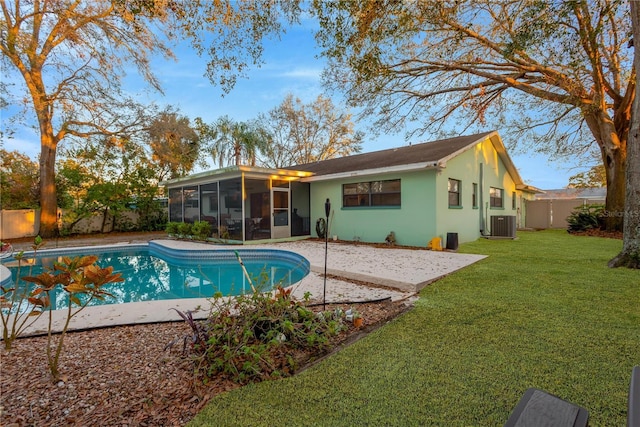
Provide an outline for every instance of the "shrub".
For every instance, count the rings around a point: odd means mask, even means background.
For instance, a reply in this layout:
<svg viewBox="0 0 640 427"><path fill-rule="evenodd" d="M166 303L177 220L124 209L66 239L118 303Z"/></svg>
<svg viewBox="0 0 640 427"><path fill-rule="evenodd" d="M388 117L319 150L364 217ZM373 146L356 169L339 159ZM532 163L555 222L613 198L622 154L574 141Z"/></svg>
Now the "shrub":
<svg viewBox="0 0 640 427"><path fill-rule="evenodd" d="M49 321L47 331L47 344L46 348L49 371L54 382L60 380L60 373L58 365L64 344L64 340L72 318L82 311L94 299L104 300L104 298L113 296L102 288L110 283L125 281L118 273L113 274L113 267L102 268L97 265L98 257L93 255L72 258L64 257L53 263L53 268L35 276L24 277L23 279L36 285L29 299L30 303L44 310L51 308L51 299L62 292L67 296L67 317L60 333L54 340L53 333L53 312L49 310Z"/></svg>
<svg viewBox="0 0 640 427"><path fill-rule="evenodd" d="M604 210L604 205L598 204L593 204L589 205L586 205L576 209L567 217L568 227L568 232L571 233L582 232L587 230L600 228L602 225Z"/></svg>
<svg viewBox="0 0 640 427"><path fill-rule="evenodd" d="M178 234L178 228L180 223L176 222L168 222L166 225L165 230L167 234L172 235L174 236Z"/></svg>
<svg viewBox="0 0 640 427"><path fill-rule="evenodd" d="M13 256L17 262L17 269L16 280L5 286L0 287L0 316L3 328L2 335L3 344L6 350L10 351L15 340L45 312L42 307L33 304L31 298L35 296L33 291L29 285L21 284L23 262L29 266L28 275L32 272L33 264L26 259L22 251ZM41 237L37 235L32 246L34 259L39 248L45 244Z"/></svg>
<svg viewBox="0 0 640 427"><path fill-rule="evenodd" d="M210 237L212 232L212 228L210 223L206 221L197 221L192 225L191 232L195 239L201 240L205 240Z"/></svg>
<svg viewBox="0 0 640 427"><path fill-rule="evenodd" d="M46 353L48 365L52 379L57 382L61 375L58 367L67 330L71 320L94 299L102 299L112 296L102 288L110 283L123 281L119 273L113 274L113 267L101 268L96 264L98 256L87 256L71 258L65 256L54 262L52 268L48 268L37 276L21 276L21 264L25 259L22 251L15 256L18 263L18 269L16 281L7 287L2 287L0 293L1 315L3 330L4 349L11 350L13 342L28 327L44 313L48 311L48 320ZM53 337L53 315L50 301L59 299L60 295L67 295L67 308L66 319L60 334ZM32 245L34 259L38 249L45 244L38 235ZM22 280L30 284L21 284ZM33 271L30 266L29 275ZM34 263L28 263L31 267Z"/></svg>
<svg viewBox="0 0 640 427"><path fill-rule="evenodd" d="M178 224L178 234L184 237L190 236L192 233L192 224L183 222Z"/></svg>
<svg viewBox="0 0 640 427"><path fill-rule="evenodd" d="M113 273L113 267L100 268L96 263L99 257L93 255L70 258L65 256L59 261L55 261L53 267L36 276L26 276L23 280L34 284L35 288L28 299L30 303L43 310L48 309L48 329L46 351L48 365L51 376L55 383L60 379L59 362L70 321L94 299L104 300L104 298L113 296L102 288L109 283L123 282L120 273ZM65 294L67 300L66 319L60 334L54 340L53 333L53 314L50 308L52 298L56 298L57 294Z"/></svg>
<svg viewBox="0 0 640 427"><path fill-rule="evenodd" d="M214 296L209 317L201 322L194 321L190 312L184 313L176 310L184 320L188 322L192 329L192 334L184 338L183 351L192 356L196 366L195 372L197 377L205 382L216 375L223 375L241 384L266 379L272 379L292 375L297 367L293 354L296 349L314 350L321 352L326 348L330 337L338 334L343 328L342 319L333 317L330 312L317 314L292 297L289 290L278 287L275 294L261 292L259 286L251 294L225 298L219 293ZM175 341L166 346L169 348L174 345Z"/></svg>

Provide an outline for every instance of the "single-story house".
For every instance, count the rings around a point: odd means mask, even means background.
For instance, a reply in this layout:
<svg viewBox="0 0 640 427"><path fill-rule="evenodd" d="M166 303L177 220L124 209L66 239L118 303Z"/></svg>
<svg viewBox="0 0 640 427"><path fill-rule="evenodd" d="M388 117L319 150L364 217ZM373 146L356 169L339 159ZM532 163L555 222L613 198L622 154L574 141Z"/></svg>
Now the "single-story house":
<svg viewBox="0 0 640 427"><path fill-rule="evenodd" d="M515 237L516 227L523 223L524 200L532 198L538 190L524 184L497 131L457 137L277 169L243 166L237 166L204 172L165 182L169 196L169 220L191 222L202 220L210 222L218 236L238 241L285 239L300 236L316 236L316 222L325 216L325 201L330 199L329 234L343 240L355 240L365 242L382 242L393 231L398 245L425 246L433 237L440 237L444 245L448 236L457 242L473 241L482 236Z"/></svg>

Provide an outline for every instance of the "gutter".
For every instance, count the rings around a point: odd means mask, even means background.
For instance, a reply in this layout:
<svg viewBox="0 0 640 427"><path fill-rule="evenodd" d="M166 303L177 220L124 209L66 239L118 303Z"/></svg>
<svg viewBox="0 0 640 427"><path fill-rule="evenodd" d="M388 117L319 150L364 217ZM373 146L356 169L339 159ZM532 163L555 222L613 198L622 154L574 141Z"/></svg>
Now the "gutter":
<svg viewBox="0 0 640 427"><path fill-rule="evenodd" d="M372 175L379 174L386 174L400 172L406 172L429 169L438 169L443 167L443 165L439 165L438 162L430 161L432 162L425 162L406 165L401 165L355 171L351 171L324 175L318 175L301 179L300 182L313 182L326 181L338 179Z"/></svg>

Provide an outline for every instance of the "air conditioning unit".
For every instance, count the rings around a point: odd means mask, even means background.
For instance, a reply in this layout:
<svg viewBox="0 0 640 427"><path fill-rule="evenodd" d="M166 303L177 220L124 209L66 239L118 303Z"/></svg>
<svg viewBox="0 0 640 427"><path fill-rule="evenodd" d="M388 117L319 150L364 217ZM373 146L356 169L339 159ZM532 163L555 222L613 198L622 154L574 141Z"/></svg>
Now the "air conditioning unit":
<svg viewBox="0 0 640 427"><path fill-rule="evenodd" d="M516 238L516 216L491 216L491 235L498 237L505 237Z"/></svg>

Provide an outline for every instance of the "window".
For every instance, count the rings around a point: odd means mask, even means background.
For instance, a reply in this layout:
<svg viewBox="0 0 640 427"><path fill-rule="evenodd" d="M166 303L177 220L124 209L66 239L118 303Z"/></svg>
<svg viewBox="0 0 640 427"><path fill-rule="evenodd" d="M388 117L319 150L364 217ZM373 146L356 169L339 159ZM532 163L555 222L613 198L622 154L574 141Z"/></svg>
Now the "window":
<svg viewBox="0 0 640 427"><path fill-rule="evenodd" d="M503 206L503 189L492 187L490 187L490 206L493 208L502 208Z"/></svg>
<svg viewBox="0 0 640 427"><path fill-rule="evenodd" d="M401 190L400 179L393 180L353 183L343 185L343 207L359 207L382 206L393 206L397 207L401 205Z"/></svg>
<svg viewBox="0 0 640 427"><path fill-rule="evenodd" d="M461 181L453 179L448 179L448 203L449 207L460 207L461 205L460 191L461 185Z"/></svg>
<svg viewBox="0 0 640 427"><path fill-rule="evenodd" d="M474 208L478 208L478 185L477 183L473 183L472 186L472 207Z"/></svg>
<svg viewBox="0 0 640 427"><path fill-rule="evenodd" d="M512 209L515 210L516 208L516 199L517 201L516 195L516 191L512 192Z"/></svg>

